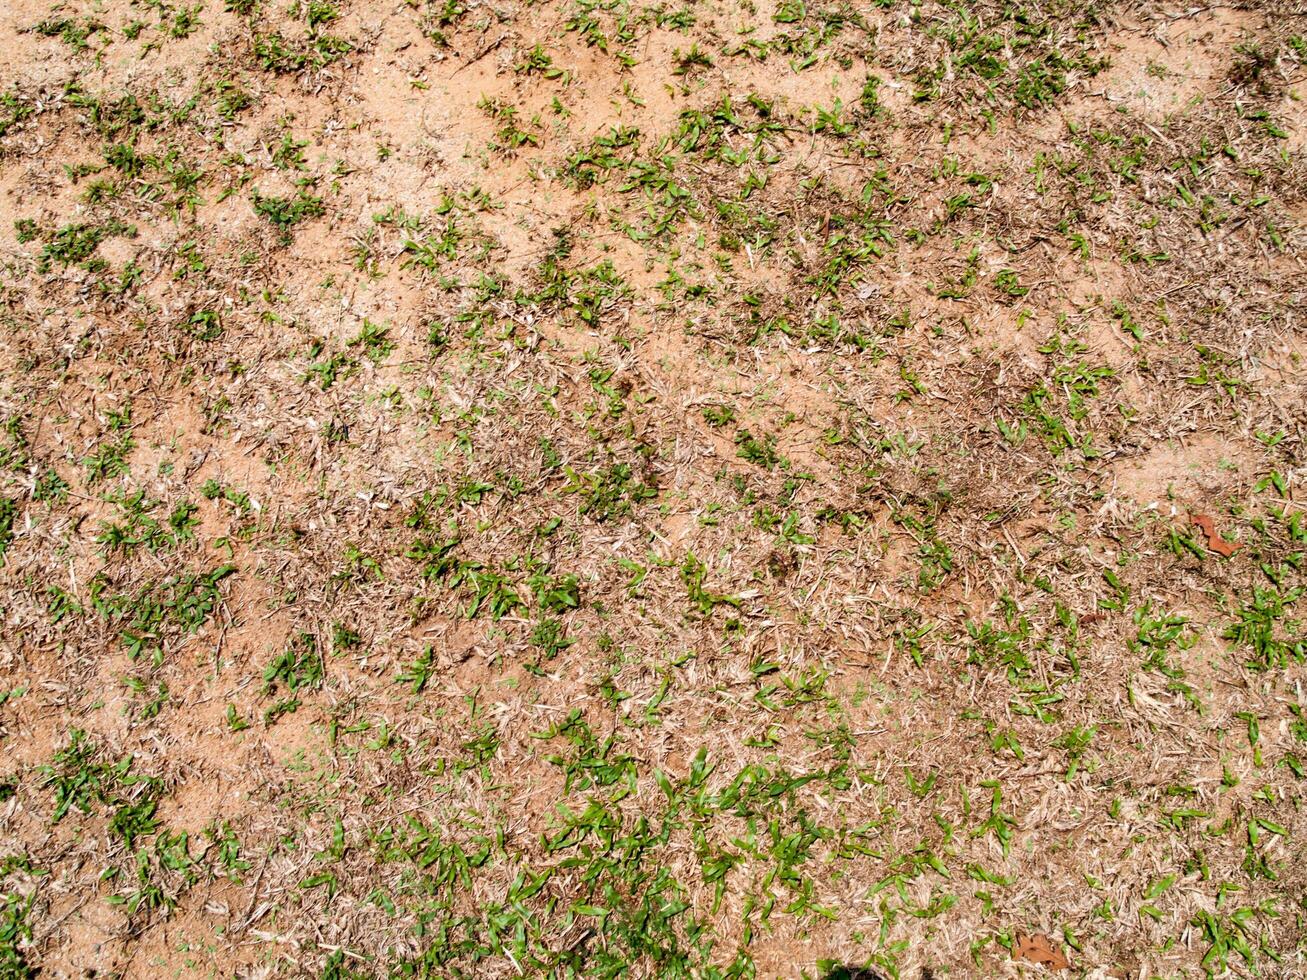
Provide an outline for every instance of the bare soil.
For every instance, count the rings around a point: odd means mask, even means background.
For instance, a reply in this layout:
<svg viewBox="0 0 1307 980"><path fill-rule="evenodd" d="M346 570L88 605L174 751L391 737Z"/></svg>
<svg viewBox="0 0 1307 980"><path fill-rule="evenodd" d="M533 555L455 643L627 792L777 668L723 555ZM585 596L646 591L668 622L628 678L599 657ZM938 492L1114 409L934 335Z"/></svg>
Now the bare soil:
<svg viewBox="0 0 1307 980"><path fill-rule="evenodd" d="M0 978L765 977L826 978L1307 976L1307 636L1304 631L1307 224L1307 8L1274 0L1202 8L1130 2L722 2L234 0L11 0L0 8L0 800Z"/></svg>

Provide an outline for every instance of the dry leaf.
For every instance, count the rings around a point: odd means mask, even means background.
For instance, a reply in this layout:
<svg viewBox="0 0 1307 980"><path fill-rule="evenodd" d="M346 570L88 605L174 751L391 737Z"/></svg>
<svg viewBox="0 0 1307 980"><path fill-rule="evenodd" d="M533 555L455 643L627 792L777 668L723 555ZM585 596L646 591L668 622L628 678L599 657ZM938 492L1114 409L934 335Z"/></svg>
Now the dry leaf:
<svg viewBox="0 0 1307 980"><path fill-rule="evenodd" d="M1045 966L1053 970L1067 970L1071 968L1070 962L1057 945L1045 934L1018 935L1013 952L1013 958Z"/></svg>
<svg viewBox="0 0 1307 980"><path fill-rule="evenodd" d="M1191 519L1192 523L1200 529L1206 538L1207 545L1210 550L1226 558L1230 557L1243 545L1226 541L1217 532L1213 518L1209 515L1203 514L1192 514Z"/></svg>

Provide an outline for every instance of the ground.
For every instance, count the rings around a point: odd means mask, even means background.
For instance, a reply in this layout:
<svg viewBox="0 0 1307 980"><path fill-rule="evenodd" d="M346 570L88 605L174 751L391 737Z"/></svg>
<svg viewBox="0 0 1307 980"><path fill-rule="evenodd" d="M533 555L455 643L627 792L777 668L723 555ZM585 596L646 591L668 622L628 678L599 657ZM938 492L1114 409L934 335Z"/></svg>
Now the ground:
<svg viewBox="0 0 1307 980"><path fill-rule="evenodd" d="M1307 977L1307 631L1303 625L1307 408L1307 7L1273 0L1206 7L1104 0L693 0L655 5L638 0L196 0L14 0L0 5L0 922L0 977L446 978L569 977Z"/></svg>

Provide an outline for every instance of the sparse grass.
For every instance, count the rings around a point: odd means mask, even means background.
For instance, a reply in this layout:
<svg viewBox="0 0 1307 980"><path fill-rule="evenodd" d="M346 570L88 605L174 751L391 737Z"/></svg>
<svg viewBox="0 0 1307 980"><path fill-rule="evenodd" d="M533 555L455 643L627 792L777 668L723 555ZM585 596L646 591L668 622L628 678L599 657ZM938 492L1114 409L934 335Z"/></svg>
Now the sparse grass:
<svg viewBox="0 0 1307 980"><path fill-rule="evenodd" d="M1302 291L1306 21L1285 5L1162 12L1126 3L631 4L621 0L422 2L377 10L331 1L139 4L34 10L1 31L16 71L0 98L0 153L13 225L0 279L0 725L0 977L168 973L369 979L451 977L924 978L1028 974L1032 934L1087 976L1295 976L1303 970L1303 782L1307 775Z"/></svg>

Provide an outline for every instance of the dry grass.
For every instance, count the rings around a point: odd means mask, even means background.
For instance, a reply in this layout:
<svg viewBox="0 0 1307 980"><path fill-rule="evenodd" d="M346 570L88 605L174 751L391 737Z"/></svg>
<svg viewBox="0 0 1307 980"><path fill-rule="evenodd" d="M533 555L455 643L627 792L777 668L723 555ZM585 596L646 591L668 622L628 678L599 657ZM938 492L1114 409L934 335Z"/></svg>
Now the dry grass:
<svg viewBox="0 0 1307 980"><path fill-rule="evenodd" d="M1048 973L1014 956L1020 934L1042 934L1088 977L1304 976L1307 639L1301 626L1307 209L1307 11L1274 1L1190 10L1128 3L629 4L621 0L156 3L17 0L1 11L0 457L0 977L970 977ZM1208 540L1195 514L1238 548Z"/></svg>

